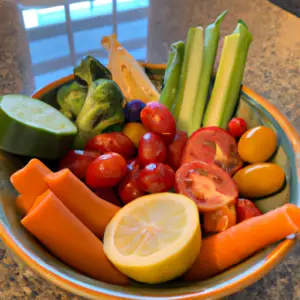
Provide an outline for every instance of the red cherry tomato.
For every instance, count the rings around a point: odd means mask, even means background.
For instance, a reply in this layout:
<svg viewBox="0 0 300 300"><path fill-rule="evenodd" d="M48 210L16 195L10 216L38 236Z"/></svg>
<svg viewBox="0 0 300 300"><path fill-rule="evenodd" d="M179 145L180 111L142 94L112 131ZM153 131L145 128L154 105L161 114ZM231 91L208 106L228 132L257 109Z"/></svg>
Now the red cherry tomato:
<svg viewBox="0 0 300 300"><path fill-rule="evenodd" d="M166 157L166 147L164 143L164 142L160 136L154 133L148 132L150 133L147 133L141 138L138 149L138 158L139 162L143 165L145 165L149 164L153 162L164 162Z"/></svg>
<svg viewBox="0 0 300 300"><path fill-rule="evenodd" d="M123 178L118 188L118 192L120 199L121 197L122 202L126 204L132 201L141 196L145 195L145 193L139 189L137 182L138 180L140 168L139 167L135 167Z"/></svg>
<svg viewBox="0 0 300 300"><path fill-rule="evenodd" d="M129 171L137 170L141 169L139 168L141 167L139 162L137 158L133 159L131 159L131 160L127 162L127 166Z"/></svg>
<svg viewBox="0 0 300 300"><path fill-rule="evenodd" d="M112 152L118 153L126 159L130 159L134 156L136 152L136 148L132 142L127 136L122 133L118 132L114 132L110 133L106 133L100 134L89 140L85 148L85 149L98 151L103 154L105 153Z"/></svg>
<svg viewBox="0 0 300 300"><path fill-rule="evenodd" d="M217 210L210 212L204 214L203 221L203 226L204 230L208 233L214 233L223 231L235 225L236 223L236 211L234 203L229 205L223 206L223 207Z"/></svg>
<svg viewBox="0 0 300 300"><path fill-rule="evenodd" d="M193 134L188 140L185 146L182 156L181 161L181 165L188 162L199 160L209 163L214 163L222 168L231 175L241 168L243 163L238 153L237 145L235 139L226 131L218 127L210 127L202 128L193 133Z"/></svg>
<svg viewBox="0 0 300 300"><path fill-rule="evenodd" d="M160 163L151 163L141 170L139 175L138 182L138 187L143 191L150 193L156 193L165 192L172 188L174 184L175 175L173 170L168 166L164 164Z"/></svg>
<svg viewBox="0 0 300 300"><path fill-rule="evenodd" d="M243 118L233 118L228 124L228 130L230 134L234 137L241 137L243 134L247 129L247 125Z"/></svg>
<svg viewBox="0 0 300 300"><path fill-rule="evenodd" d="M127 165L125 159L120 155L116 153L110 152L112 153L107 153L100 156L91 163L88 168L86 175L86 184L92 188L112 187L119 183L124 176L127 172Z"/></svg>
<svg viewBox="0 0 300 300"><path fill-rule="evenodd" d="M245 199L238 199L236 205L237 217L237 221L238 223L251 218L254 217L262 215L262 214L252 201Z"/></svg>
<svg viewBox="0 0 300 300"><path fill-rule="evenodd" d="M176 173L176 191L187 196L194 200L197 205L200 212L204 212L213 211L221 208L224 206L234 202L238 196L238 190L232 178L221 168L214 164L210 164L200 161L192 161L194 162L187 163L181 166Z"/></svg>
<svg viewBox="0 0 300 300"><path fill-rule="evenodd" d="M166 164L173 168L174 172L175 171L180 167L180 163L183 150L186 143L188 139L187 133L183 131L177 131L175 138L173 142L167 149Z"/></svg>
<svg viewBox="0 0 300 300"><path fill-rule="evenodd" d="M85 179L86 174L88 167L92 162L95 159L99 156L100 156L100 153L96 151L91 151L73 150L69 150L69 151L65 157L60 161L59 168L60 169L68 168L75 175L79 178L81 179Z"/></svg>
<svg viewBox="0 0 300 300"><path fill-rule="evenodd" d="M115 192L112 188L97 188L99 189L95 189L94 192L96 195L104 200L109 202L115 205L120 206L121 206L121 203Z"/></svg>
<svg viewBox="0 0 300 300"><path fill-rule="evenodd" d="M173 142L176 132L176 123L174 118L169 110L164 105L157 102L149 102L145 108L141 112L141 119L144 126L150 131L161 135L166 143L166 144L170 144Z"/></svg>

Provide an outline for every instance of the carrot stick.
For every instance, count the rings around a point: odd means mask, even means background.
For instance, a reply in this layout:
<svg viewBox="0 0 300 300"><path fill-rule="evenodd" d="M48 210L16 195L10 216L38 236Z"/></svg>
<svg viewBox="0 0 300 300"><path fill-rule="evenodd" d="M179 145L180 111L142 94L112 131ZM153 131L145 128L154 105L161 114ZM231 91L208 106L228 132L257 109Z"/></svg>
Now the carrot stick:
<svg viewBox="0 0 300 300"><path fill-rule="evenodd" d="M50 189L62 202L70 211L98 237L103 238L106 227L112 218L120 208L100 198L95 194L68 169L63 169L61 171L47 175L45 179Z"/></svg>
<svg viewBox="0 0 300 300"><path fill-rule="evenodd" d="M40 161L37 159L31 159L27 165L23 168L14 173L10 178L11 182L17 191L22 195L17 200L17 205L21 205L22 209L25 212L29 211L29 210L38 196L45 192L49 188L44 180L44 176L53 172L48 168Z"/></svg>
<svg viewBox="0 0 300 300"><path fill-rule="evenodd" d="M68 210L50 190L48 190L38 198L36 206L32 208L25 218L22 219L22 224L51 252L56 256L69 265L87 275L108 283L124 285L128 283L128 278L117 270L109 261L104 252L102 242Z"/></svg>
<svg viewBox="0 0 300 300"><path fill-rule="evenodd" d="M25 195L21 194L17 196L16 201L16 205L20 212L24 215L26 215L30 209L32 204L35 200L37 198L32 197L29 197Z"/></svg>
<svg viewBox="0 0 300 300"><path fill-rule="evenodd" d="M271 244L281 240L291 234L298 233L300 228L300 208L291 204L287 204L263 215L252 218L242 222L220 233L214 235L207 238L203 239L200 253L190 270L185 274L184 279L187 281L202 280L214 276L228 268L240 262L258 251Z"/></svg>

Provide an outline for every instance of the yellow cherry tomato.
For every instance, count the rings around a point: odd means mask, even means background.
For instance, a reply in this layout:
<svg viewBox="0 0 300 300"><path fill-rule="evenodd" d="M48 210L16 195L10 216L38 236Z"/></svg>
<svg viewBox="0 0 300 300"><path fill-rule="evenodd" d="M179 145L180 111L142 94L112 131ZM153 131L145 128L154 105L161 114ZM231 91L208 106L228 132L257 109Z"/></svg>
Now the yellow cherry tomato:
<svg viewBox="0 0 300 300"><path fill-rule="evenodd" d="M136 147L138 147L141 137L149 131L140 123L136 122L128 122L124 127L122 132L133 142Z"/></svg>
<svg viewBox="0 0 300 300"><path fill-rule="evenodd" d="M235 174L233 178L237 185L240 197L251 198L260 198L274 193L281 189L285 181L285 174L282 168L276 164L270 163L256 163L248 166L240 170Z"/></svg>
<svg viewBox="0 0 300 300"><path fill-rule="evenodd" d="M275 132L270 128L263 126L259 126L254 128L250 129L243 134L238 143L238 151L240 156L243 160L247 162L252 163L264 162L268 160L276 150L277 142L277 137Z"/></svg>

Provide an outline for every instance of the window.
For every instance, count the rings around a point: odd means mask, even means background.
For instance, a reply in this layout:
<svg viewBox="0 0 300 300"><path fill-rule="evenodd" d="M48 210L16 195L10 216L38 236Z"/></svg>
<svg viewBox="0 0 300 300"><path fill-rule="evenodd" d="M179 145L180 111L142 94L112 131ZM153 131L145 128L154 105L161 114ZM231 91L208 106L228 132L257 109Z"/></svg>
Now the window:
<svg viewBox="0 0 300 300"><path fill-rule="evenodd" d="M149 0L94 0L92 1L73 1L68 5L50 6L46 8L38 9L27 7L23 12L24 23L28 34L29 44L36 84L37 89L60 77L70 74L73 68L79 61L82 56L89 54L98 58L102 63L107 64L107 52L101 47L100 42L103 36L117 33L120 41L138 60L146 60L146 49L148 18L148 12Z"/></svg>

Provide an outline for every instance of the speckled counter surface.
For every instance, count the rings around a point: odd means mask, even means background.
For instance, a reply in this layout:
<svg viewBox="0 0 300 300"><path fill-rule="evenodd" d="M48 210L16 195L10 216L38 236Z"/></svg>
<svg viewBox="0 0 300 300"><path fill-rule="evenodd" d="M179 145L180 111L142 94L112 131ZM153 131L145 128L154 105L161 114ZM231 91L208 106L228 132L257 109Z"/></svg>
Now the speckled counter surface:
<svg viewBox="0 0 300 300"><path fill-rule="evenodd" d="M249 1L239 0L152 0L149 12L148 60L152 62L165 62L167 57L167 46L175 40L184 39L189 26L206 25L219 13L227 8L230 12L222 26L222 33L230 33L233 29L238 18L242 18L248 25L254 37L250 52L244 79L244 83L267 98L286 114L296 128L300 131L300 19L292 15L264 0L255 0ZM6 5L6 12L0 15L0 93L17 92L31 93L33 87L29 56L26 48L21 45L27 41L17 20L13 21L4 17L9 15L15 18L19 17L13 6ZM35 275L27 268L16 262L9 251L5 249L4 245L0 240L0 300L9 299L37 299L41 300L68 299L83 299L67 293L57 288ZM239 299L250 300L292 300L300 299L300 246L297 246L283 262L268 275L250 287L227 298L231 300ZM17 39L11 35L17 33Z"/></svg>

